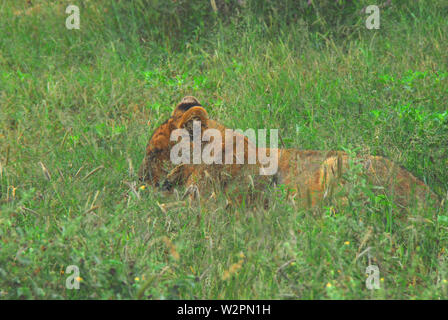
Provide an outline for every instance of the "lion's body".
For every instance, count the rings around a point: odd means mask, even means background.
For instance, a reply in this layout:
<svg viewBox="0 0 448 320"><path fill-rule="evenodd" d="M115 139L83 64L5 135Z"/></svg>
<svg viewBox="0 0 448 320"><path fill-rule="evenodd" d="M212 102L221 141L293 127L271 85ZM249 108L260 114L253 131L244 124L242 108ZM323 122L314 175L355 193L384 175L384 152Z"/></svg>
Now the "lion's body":
<svg viewBox="0 0 448 320"><path fill-rule="evenodd" d="M239 143L244 142L244 164L191 164L173 165L170 160L170 150L176 142L170 141L170 135L174 129L185 128L190 131L193 120L200 121L202 133L207 129L216 129L225 137L227 128L215 121L208 119L208 115L195 98L186 96L174 111L170 119L156 129L148 144L145 157L140 170L140 178L154 186L170 190L175 186L195 187L204 199L216 192L238 192L240 201L246 194L250 198L274 185L283 185L287 187L289 196L296 199L301 199L311 207L342 190L348 183L346 175L350 170L355 171L355 176L362 176L380 192L393 197L396 203L403 207L408 206L412 198L422 203L429 197L437 202L437 197L423 182L416 178L409 172L384 157L368 155L364 156L350 157L347 153L339 151L325 151L282 149L265 149L268 155L277 157L278 165L278 171L273 175L260 175L259 170L262 166L258 161L254 164L247 164L247 157L250 149L258 150L253 142L243 136ZM226 145L222 144L222 151L223 157L230 151ZM238 142L236 138L237 143L233 145L235 155Z"/></svg>
<svg viewBox="0 0 448 320"><path fill-rule="evenodd" d="M278 175L278 182L292 187L297 193L300 198L306 198L313 205L338 190L347 183L346 175L351 169L356 177L363 176L370 185L375 186L377 190L395 199L396 203L402 206L408 206L411 199L415 197L423 202L427 195L436 201L436 196L423 182L416 178L409 172L388 159L380 156L371 156L371 155L351 157L346 152L336 151L297 150L289 149L280 151L280 159ZM352 170L356 165L359 170Z"/></svg>

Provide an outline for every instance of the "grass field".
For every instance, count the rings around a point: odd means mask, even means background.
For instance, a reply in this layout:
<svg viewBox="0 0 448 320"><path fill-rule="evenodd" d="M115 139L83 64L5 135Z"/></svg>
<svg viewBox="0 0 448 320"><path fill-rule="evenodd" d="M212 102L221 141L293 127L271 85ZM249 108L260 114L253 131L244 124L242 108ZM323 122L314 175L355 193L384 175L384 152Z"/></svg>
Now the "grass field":
<svg viewBox="0 0 448 320"><path fill-rule="evenodd" d="M303 149L334 149L388 156L428 184L439 195L446 198L448 183L448 2L440 0L406 1L382 9L380 30L367 30L365 24L366 15L357 11L369 1L360 1L356 11L343 22L309 24L307 19L297 19L292 23L240 13L236 18L224 21L218 17L184 22L143 9L143 0L128 8L120 1L83 1L80 30L65 29L65 7L78 1L34 1L31 6L25 1L3 1L0 5L0 299L446 299L448 292L448 205L427 210L409 208L404 218L390 200L377 196L364 203L355 200L364 187L361 182L353 187L349 206L336 209L330 205L307 210L295 206L274 194L269 210L238 208L226 211L224 201L213 207L162 206L172 200L149 188L137 188L138 196L128 191L144 155L144 149L152 131L168 118L176 103L185 95L196 95L212 117L232 128L279 129L285 146ZM380 272L380 290L366 289L366 266L377 265ZM67 266L79 266L80 290L66 288Z"/></svg>

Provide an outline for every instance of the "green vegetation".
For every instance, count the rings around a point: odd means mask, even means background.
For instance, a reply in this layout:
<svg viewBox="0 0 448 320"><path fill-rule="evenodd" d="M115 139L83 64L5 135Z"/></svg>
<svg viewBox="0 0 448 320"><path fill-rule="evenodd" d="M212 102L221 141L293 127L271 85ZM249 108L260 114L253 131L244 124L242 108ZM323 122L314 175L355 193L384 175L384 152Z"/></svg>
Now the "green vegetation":
<svg viewBox="0 0 448 320"><path fill-rule="evenodd" d="M309 7L306 1L247 1L244 7L233 1L217 1L218 13L214 13L209 1L85 1L2 1L0 12L0 299L178 299L258 299L409 299L446 298L448 293L448 214L446 206L425 211L410 207L405 217L386 197L372 196L368 202L355 201L363 181L353 188L353 201L343 208L329 204L312 210L297 208L281 194L273 195L270 209L225 208L225 200L218 200L213 209L171 205L174 199L137 184L134 192L130 192L151 132L169 116L175 104L185 95L194 95L204 104L211 117L233 128L279 128L285 146L304 149L343 149L387 156L415 174L443 198L448 190L448 3L443 0L404 1L381 8L381 29L368 31L365 26L366 14L360 11L371 1L314 1ZM69 3L81 6L81 30L65 29L66 7ZM366 268L370 263L380 267L380 290L366 290ZM65 269L70 265L80 266L80 290L67 290Z"/></svg>

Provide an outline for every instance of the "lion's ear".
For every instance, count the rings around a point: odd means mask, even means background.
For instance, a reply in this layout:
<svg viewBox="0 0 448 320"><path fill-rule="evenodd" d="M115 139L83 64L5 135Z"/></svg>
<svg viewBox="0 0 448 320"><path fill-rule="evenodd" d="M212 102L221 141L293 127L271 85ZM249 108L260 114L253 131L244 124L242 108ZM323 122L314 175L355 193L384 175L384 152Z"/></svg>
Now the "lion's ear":
<svg viewBox="0 0 448 320"><path fill-rule="evenodd" d="M176 118L177 117L179 117L184 113L193 107L197 106L201 107L202 106L198 100L195 97L191 96L185 96L181 101L176 107L173 112L172 116Z"/></svg>
<svg viewBox="0 0 448 320"><path fill-rule="evenodd" d="M191 136L193 133L193 125L195 121L196 121L200 122L202 131L208 127L208 115L205 109L199 106L195 106L187 110L181 117L177 125L178 129L183 128L188 130Z"/></svg>

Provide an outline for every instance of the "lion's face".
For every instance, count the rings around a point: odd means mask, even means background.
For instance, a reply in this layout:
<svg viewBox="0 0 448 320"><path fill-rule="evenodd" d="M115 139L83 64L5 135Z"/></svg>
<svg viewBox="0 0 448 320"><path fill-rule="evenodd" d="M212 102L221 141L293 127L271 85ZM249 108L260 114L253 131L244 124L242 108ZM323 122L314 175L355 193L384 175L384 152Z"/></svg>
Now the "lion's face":
<svg viewBox="0 0 448 320"><path fill-rule="evenodd" d="M164 179L174 166L170 160L170 153L172 146L177 142L170 140L171 134L174 130L184 128L189 129L193 120L199 121L205 126L208 119L207 113L196 98L188 96L183 98L181 102L175 108L170 118L157 128L152 135L146 149L146 153L139 171L139 177L141 181L144 181L155 187L162 187L162 189L170 189L170 185L164 185Z"/></svg>

